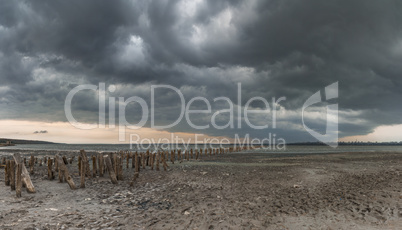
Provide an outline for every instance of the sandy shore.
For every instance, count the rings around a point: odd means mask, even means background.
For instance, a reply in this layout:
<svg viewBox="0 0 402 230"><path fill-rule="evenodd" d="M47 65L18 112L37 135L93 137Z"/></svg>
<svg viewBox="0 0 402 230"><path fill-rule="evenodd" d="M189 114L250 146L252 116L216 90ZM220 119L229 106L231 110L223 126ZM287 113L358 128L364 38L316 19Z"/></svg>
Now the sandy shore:
<svg viewBox="0 0 402 230"><path fill-rule="evenodd" d="M67 184L47 180L47 172L45 166L36 166L32 180L37 190L36 194L29 194L24 190L21 198L16 198L15 192L4 185L4 168L0 174L0 229L7 229L149 229L402 229L402 153L343 153L319 155L289 156L278 156L269 157L265 154L233 153L180 163L170 164L168 171L142 170L135 187L129 187L128 180L134 174L132 169L125 169L125 180L113 186L107 176L86 181L86 189L70 190ZM68 166L77 185L79 180L76 162Z"/></svg>

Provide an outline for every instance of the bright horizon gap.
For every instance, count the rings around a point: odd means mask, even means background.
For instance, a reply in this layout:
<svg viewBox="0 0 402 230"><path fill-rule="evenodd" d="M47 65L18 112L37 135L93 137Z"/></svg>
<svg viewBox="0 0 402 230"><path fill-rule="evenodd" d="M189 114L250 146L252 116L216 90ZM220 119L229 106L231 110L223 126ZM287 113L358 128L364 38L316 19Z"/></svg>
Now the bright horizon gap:
<svg viewBox="0 0 402 230"><path fill-rule="evenodd" d="M156 130L149 128L143 128L136 130L127 130L128 137L124 143L119 142L118 137L118 127L101 129L87 130L83 130L77 129L67 122L46 122L34 121L12 120L0 120L0 125L2 128L0 131L0 137L4 138L26 140L47 141L56 143L71 144L129 144L129 134L136 134L141 135L141 139L145 139L145 138L158 140L164 138L170 139L172 132ZM339 138L339 142L352 142L356 141L371 142L397 142L402 141L402 123L401 125L385 126L378 126L372 133L365 135L359 135ZM197 133L191 133L175 132L174 134L185 141L194 137ZM232 139L223 136L213 137L203 134L202 135L206 138L215 138L219 139L223 138ZM47 133L36 133L34 132L47 131ZM296 142L288 142L291 143L298 143Z"/></svg>

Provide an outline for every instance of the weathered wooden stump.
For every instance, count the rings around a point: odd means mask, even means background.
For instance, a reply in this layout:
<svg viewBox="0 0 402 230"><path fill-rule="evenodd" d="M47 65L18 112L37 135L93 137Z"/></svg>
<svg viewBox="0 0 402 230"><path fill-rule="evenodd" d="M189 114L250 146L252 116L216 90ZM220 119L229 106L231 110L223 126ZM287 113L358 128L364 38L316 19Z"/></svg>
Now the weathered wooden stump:
<svg viewBox="0 0 402 230"><path fill-rule="evenodd" d="M158 150L158 153L156 155L156 171L157 171L161 170L159 169L160 159L160 155Z"/></svg>
<svg viewBox="0 0 402 230"><path fill-rule="evenodd" d="M144 170L146 167L145 162L146 164L145 153L141 153L141 157L142 167Z"/></svg>
<svg viewBox="0 0 402 230"><path fill-rule="evenodd" d="M31 155L29 163L30 171L30 175L33 175L34 173L34 168L35 160L34 156Z"/></svg>
<svg viewBox="0 0 402 230"><path fill-rule="evenodd" d="M150 162L151 170L155 169L154 168L154 163L155 153L153 152L154 153L150 153Z"/></svg>
<svg viewBox="0 0 402 230"><path fill-rule="evenodd" d="M54 173L52 165L53 167L53 160L49 158L48 163L47 161L48 165L47 163L48 169L48 178L49 180L53 180L54 178Z"/></svg>
<svg viewBox="0 0 402 230"><path fill-rule="evenodd" d="M130 168L129 167L129 161L130 157L129 153L126 153L126 169Z"/></svg>
<svg viewBox="0 0 402 230"><path fill-rule="evenodd" d="M81 172L82 158L81 156L78 156L78 168L79 176L81 176Z"/></svg>
<svg viewBox="0 0 402 230"><path fill-rule="evenodd" d="M66 180L70 187L70 189L75 190L76 188L75 184L69 173L67 168L65 164L63 159L66 157L61 157L61 156L57 154L56 157L56 158L58 162L59 169L59 173L61 173L63 178Z"/></svg>
<svg viewBox="0 0 402 230"><path fill-rule="evenodd" d="M105 162L106 166L108 170L109 175L113 184L118 184L117 180L116 175L113 168L110 156L109 155L105 155L104 157L103 155L103 158Z"/></svg>
<svg viewBox="0 0 402 230"><path fill-rule="evenodd" d="M10 182L10 186L12 191L16 189L16 177L15 166L15 162L14 160L10 160L9 171Z"/></svg>
<svg viewBox="0 0 402 230"><path fill-rule="evenodd" d="M134 157L135 163L135 172L139 172L140 170L139 163L139 159L137 151L135 154L135 159Z"/></svg>
<svg viewBox="0 0 402 230"><path fill-rule="evenodd" d="M72 156L69 160L69 164L72 164L75 158L75 156Z"/></svg>
<svg viewBox="0 0 402 230"><path fill-rule="evenodd" d="M150 166L150 155L149 150L147 150L146 155L146 166Z"/></svg>
<svg viewBox="0 0 402 230"><path fill-rule="evenodd" d="M87 170L86 168L87 166L86 161L85 163L83 156L82 158L83 153L81 151L81 156L79 158L79 164L80 180L80 188L85 188L85 178Z"/></svg>
<svg viewBox="0 0 402 230"><path fill-rule="evenodd" d="M135 172L133 178L130 183L130 187L133 187L136 181L139 176L139 172Z"/></svg>
<svg viewBox="0 0 402 230"><path fill-rule="evenodd" d="M97 171L97 165L96 156L92 156L93 171L93 177L96 178L97 174L98 169Z"/></svg>
<svg viewBox="0 0 402 230"><path fill-rule="evenodd" d="M168 166L169 167L166 162L166 158L168 157L164 156L162 159L163 167L164 167L164 171L167 171Z"/></svg>
<svg viewBox="0 0 402 230"><path fill-rule="evenodd" d="M13 156L16 164L21 163L21 171L22 183L24 183L28 192L31 193L36 193L35 188L32 183L31 179L27 170L24 164L22 164L22 159L19 153L15 153ZM18 168L17 169L18 171ZM18 175L17 176L18 178Z"/></svg>
<svg viewBox="0 0 402 230"><path fill-rule="evenodd" d="M8 186L10 185L10 160L6 160L5 165L5 170L4 174L5 178L5 185Z"/></svg>
<svg viewBox="0 0 402 230"><path fill-rule="evenodd" d="M16 175L16 195L18 198L21 197L22 183L22 169L23 163L20 159L20 161L16 161L17 168Z"/></svg>
<svg viewBox="0 0 402 230"><path fill-rule="evenodd" d="M122 160L121 156L117 156L116 159L116 163L115 161L117 172L117 179L119 180L123 180L123 169Z"/></svg>
<svg viewBox="0 0 402 230"><path fill-rule="evenodd" d="M103 177L104 173L104 160L103 155L104 154L100 153L98 155L99 176L102 177Z"/></svg>
<svg viewBox="0 0 402 230"><path fill-rule="evenodd" d="M89 163L89 161L86 153L85 150L80 150L80 155L82 159L82 164L85 163L85 167L86 171L85 170L85 175L90 178L91 176L90 168Z"/></svg>

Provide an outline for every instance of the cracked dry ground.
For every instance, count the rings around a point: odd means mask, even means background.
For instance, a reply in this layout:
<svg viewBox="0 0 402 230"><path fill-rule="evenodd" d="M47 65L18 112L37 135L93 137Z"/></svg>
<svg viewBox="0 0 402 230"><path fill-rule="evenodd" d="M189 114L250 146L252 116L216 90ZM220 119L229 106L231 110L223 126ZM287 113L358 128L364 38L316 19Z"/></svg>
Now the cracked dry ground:
<svg viewBox="0 0 402 230"><path fill-rule="evenodd" d="M16 198L14 191L4 185L4 170L1 170L0 201L0 229L7 229L138 229L402 229L402 153L353 153L319 154L299 156L288 156L246 153L242 152L202 158L202 160L171 164L168 171L141 170L139 179L133 188L129 187L128 180L133 174L133 169L125 169L125 180L116 185L112 185L107 174L102 178L87 180L85 189L70 190L67 184L46 180L46 167L36 166L32 179L37 190L37 194L29 194L23 191L22 198ZM68 166L76 183L79 182L76 162Z"/></svg>

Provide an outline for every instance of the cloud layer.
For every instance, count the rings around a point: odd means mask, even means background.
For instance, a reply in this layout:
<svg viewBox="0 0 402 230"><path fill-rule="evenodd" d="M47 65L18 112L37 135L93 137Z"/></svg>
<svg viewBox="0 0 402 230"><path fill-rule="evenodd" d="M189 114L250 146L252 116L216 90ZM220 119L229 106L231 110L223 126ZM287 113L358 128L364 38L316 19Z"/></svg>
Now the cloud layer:
<svg viewBox="0 0 402 230"><path fill-rule="evenodd" d="M402 3L397 1L320 1L316 0L290 1L263 0L241 1L184 0L170 1L47 1L0 1L0 119L15 119L53 122L66 120L64 112L64 101L69 91L79 84L97 84L116 85L116 90L106 96L123 97L139 96L150 102L151 85L168 84L181 90L187 101L196 96L202 96L213 102L214 98L224 96L232 100L237 108L243 108L248 99L257 96L265 98L271 103L271 98L287 97L278 107L277 128L272 130L272 111L266 116L253 116L254 124L269 124L269 129L255 130L243 125L241 129L216 129L194 130L184 121L168 131L178 132L201 132L209 135L230 136L234 133L249 134L258 137L265 137L268 132L274 132L290 141L303 141L314 140L302 127L300 110L304 102L317 91L339 80L340 136L365 135L382 125L400 124L402 115L401 98L402 74ZM177 94L159 89L156 94L155 115L159 124L167 124L176 120L180 106ZM78 93L73 102L73 111L78 121L92 123L98 118L97 96L95 92ZM306 117L307 123L318 130L325 131L325 109L310 110ZM134 123L139 121L140 112L136 106L131 105L127 108L128 120ZM206 124L211 120L211 116L192 116L193 123ZM225 103L213 103L212 112L228 108ZM242 85L242 101L237 101L237 83ZM228 121L227 114L221 114L217 118L223 125ZM193 108L203 108L204 103L195 103ZM262 104L254 103L252 107L261 108Z"/></svg>

